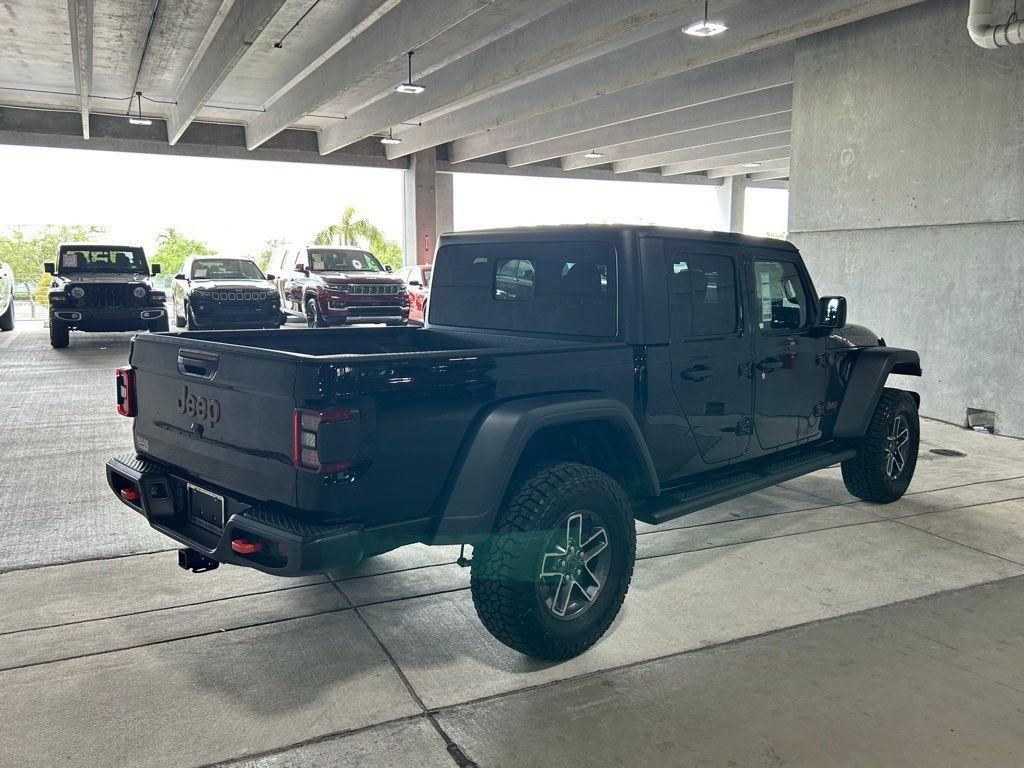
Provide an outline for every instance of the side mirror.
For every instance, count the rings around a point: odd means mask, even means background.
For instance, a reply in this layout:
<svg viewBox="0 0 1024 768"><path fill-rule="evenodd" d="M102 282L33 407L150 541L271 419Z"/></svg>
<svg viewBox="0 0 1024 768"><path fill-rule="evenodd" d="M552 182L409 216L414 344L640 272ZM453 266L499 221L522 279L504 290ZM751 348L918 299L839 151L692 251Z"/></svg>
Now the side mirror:
<svg viewBox="0 0 1024 768"><path fill-rule="evenodd" d="M187 280L186 276L182 273L179 273L175 275L173 279L176 280Z"/></svg>
<svg viewBox="0 0 1024 768"><path fill-rule="evenodd" d="M419 281L415 280L411 280L408 284L409 286L422 287L421 283Z"/></svg>
<svg viewBox="0 0 1024 768"><path fill-rule="evenodd" d="M300 262L295 265L295 271L305 273L303 274L308 274L308 270L306 266Z"/></svg>
<svg viewBox="0 0 1024 768"><path fill-rule="evenodd" d="M161 273L161 264L152 264L151 267L151 274L156 275Z"/></svg>
<svg viewBox="0 0 1024 768"><path fill-rule="evenodd" d="M833 329L840 329L845 326L847 317L847 302L845 297L839 296L826 296L820 298L819 305L819 316L818 325L822 327Z"/></svg>
<svg viewBox="0 0 1024 768"><path fill-rule="evenodd" d="M55 274L55 264L52 262L46 262L43 266L45 273L50 274Z"/></svg>
<svg viewBox="0 0 1024 768"><path fill-rule="evenodd" d="M389 265L385 265L385 271L388 273L392 273L393 270L391 266Z"/></svg>
<svg viewBox="0 0 1024 768"><path fill-rule="evenodd" d="M272 281L277 279L275 275L271 274L267 273L269 274L266 274L266 278L268 281Z"/></svg>

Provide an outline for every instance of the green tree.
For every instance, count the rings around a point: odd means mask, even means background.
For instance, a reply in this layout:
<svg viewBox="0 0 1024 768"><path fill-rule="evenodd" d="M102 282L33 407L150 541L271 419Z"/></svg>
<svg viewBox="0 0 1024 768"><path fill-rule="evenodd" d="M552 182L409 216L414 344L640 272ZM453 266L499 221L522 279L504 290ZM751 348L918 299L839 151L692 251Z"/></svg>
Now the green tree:
<svg viewBox="0 0 1024 768"><path fill-rule="evenodd" d="M355 207L349 206L344 209L341 220L319 231L312 242L316 245L346 245L363 247L373 253L381 263L396 269L403 266L402 250L398 242L387 238L383 231L365 218L356 219Z"/></svg>
<svg viewBox="0 0 1024 768"><path fill-rule="evenodd" d="M57 261L58 247L61 243L81 243L96 242L98 236L106 232L106 228L92 225L46 225L33 228L15 226L0 234L0 260L9 263L17 281L38 282L43 271L43 263Z"/></svg>
<svg viewBox="0 0 1024 768"><path fill-rule="evenodd" d="M286 244L287 240L280 238L268 239L258 254L249 253L249 257L257 263L262 271L266 272L266 270L273 252L281 246Z"/></svg>
<svg viewBox="0 0 1024 768"><path fill-rule="evenodd" d="M185 259L191 255L213 255L217 253L203 242L189 238L172 228L168 228L158 235L158 248L154 254L149 260L151 264L160 264L162 272L172 276L179 271Z"/></svg>

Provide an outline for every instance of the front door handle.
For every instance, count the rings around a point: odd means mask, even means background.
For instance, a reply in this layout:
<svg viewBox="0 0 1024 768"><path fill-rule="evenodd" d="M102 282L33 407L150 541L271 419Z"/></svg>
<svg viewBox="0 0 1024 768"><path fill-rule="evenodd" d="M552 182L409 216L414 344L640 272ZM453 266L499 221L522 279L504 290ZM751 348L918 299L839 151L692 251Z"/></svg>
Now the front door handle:
<svg viewBox="0 0 1024 768"><path fill-rule="evenodd" d="M701 364L697 364L680 372L680 378L693 382L699 382L703 381L713 373L713 369Z"/></svg>
<svg viewBox="0 0 1024 768"><path fill-rule="evenodd" d="M757 362L756 367L759 372L764 373L770 373L780 369L784 366L784 362L774 358L767 358Z"/></svg>

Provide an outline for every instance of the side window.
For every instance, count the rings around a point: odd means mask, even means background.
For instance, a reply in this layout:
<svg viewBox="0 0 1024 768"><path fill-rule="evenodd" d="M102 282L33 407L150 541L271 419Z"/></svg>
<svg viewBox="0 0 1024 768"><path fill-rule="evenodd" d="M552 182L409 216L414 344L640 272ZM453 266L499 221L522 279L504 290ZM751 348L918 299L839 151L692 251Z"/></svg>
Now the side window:
<svg viewBox="0 0 1024 768"><path fill-rule="evenodd" d="M791 262L781 261L754 261L756 308L758 327L764 330L797 330L803 328L808 318L808 295L795 264Z"/></svg>
<svg viewBox="0 0 1024 768"><path fill-rule="evenodd" d="M674 337L689 337L725 335L737 332L740 320L735 261L730 257L716 254L686 252L670 255L670 272L668 276L670 300L670 322Z"/></svg>
<svg viewBox="0 0 1024 768"><path fill-rule="evenodd" d="M495 274L493 295L496 300L509 301L529 301L533 299L535 270L531 261L527 259L504 259L497 262Z"/></svg>

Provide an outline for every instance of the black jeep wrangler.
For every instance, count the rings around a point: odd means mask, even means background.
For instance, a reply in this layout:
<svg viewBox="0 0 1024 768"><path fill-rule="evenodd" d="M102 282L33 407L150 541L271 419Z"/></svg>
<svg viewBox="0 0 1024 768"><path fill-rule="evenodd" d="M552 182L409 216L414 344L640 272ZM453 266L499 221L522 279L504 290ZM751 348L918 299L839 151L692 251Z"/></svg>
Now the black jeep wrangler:
<svg viewBox="0 0 1024 768"><path fill-rule="evenodd" d="M437 251L426 327L138 336L118 381L118 411L134 418L134 452L107 462L108 483L118 498L184 546L178 564L199 571L227 562L286 576L336 569L412 542L473 545L470 588L480 619L499 640L525 653L555 661L584 651L607 630L626 596L635 558L635 518L654 525L840 462L848 490L868 502L889 503L903 496L915 471L919 435L917 394L885 386L890 373L921 375L917 353L888 347L873 331L846 323L846 301L836 296L818 297L797 249L783 241L652 227L568 227L464 233L442 237Z"/></svg>
<svg viewBox="0 0 1024 768"><path fill-rule="evenodd" d="M149 278L151 274L142 247L62 244L59 248L57 263L48 262L43 267L53 278L48 295L50 305L49 316L51 347L62 348L68 347L70 330L91 331L130 331L134 330L169 331L164 292L152 288ZM160 273L159 264L152 267L152 275Z"/></svg>

